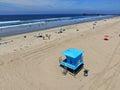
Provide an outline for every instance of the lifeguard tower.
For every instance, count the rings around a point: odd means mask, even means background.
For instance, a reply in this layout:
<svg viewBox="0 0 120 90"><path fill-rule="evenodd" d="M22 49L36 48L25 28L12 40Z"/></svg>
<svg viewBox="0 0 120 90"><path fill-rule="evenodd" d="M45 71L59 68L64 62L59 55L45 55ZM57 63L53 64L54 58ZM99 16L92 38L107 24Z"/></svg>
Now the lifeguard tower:
<svg viewBox="0 0 120 90"><path fill-rule="evenodd" d="M84 65L82 56L84 51L85 50L81 50L74 48L68 48L68 49L63 51L63 52L60 53L64 55L65 55L66 58L64 60L60 60L59 62L60 66L64 67L73 71L73 72L77 72L75 71L80 67Z"/></svg>

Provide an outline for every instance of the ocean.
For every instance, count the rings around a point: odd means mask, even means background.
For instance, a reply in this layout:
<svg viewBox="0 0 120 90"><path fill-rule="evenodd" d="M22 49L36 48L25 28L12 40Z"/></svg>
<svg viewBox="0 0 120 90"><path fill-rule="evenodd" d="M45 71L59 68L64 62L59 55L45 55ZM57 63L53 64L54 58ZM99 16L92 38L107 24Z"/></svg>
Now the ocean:
<svg viewBox="0 0 120 90"><path fill-rule="evenodd" d="M50 14L44 14L40 15L0 15L0 37L2 36L6 36L18 34L25 33L33 31L46 29L49 28L61 26L73 24L85 22L90 21L102 19L107 18L113 17L113 15L81 15L64 14L66 15L57 14L51 15L53 14L48 15Z"/></svg>

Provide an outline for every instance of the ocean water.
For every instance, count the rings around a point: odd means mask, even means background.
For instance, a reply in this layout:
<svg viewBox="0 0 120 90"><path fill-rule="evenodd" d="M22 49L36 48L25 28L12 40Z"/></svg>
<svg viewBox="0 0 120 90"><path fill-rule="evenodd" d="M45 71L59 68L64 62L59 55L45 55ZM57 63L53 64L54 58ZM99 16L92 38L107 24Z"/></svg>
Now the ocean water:
<svg viewBox="0 0 120 90"><path fill-rule="evenodd" d="M90 21L97 20L105 18L109 18L113 16L114 15L98 15L100 16L94 15L84 15L86 16L80 15L73 15L69 14L64 15L56 14L58 15L53 14L55 15L0 15L0 36L6 36L18 34L25 33L38 30L41 30L54 27L66 25L80 23Z"/></svg>

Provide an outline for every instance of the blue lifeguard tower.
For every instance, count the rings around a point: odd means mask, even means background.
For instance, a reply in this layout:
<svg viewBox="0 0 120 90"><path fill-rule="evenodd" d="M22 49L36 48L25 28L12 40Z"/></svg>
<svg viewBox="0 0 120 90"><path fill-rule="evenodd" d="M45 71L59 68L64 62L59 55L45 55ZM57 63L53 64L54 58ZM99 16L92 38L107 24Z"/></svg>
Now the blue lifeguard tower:
<svg viewBox="0 0 120 90"><path fill-rule="evenodd" d="M72 70L73 72L77 70L79 67L84 65L83 58L82 57L84 50L80 50L75 48L68 48L68 49L63 51L63 52L60 53L64 55L65 55L66 58L64 60L60 60L59 62L60 66L62 66Z"/></svg>

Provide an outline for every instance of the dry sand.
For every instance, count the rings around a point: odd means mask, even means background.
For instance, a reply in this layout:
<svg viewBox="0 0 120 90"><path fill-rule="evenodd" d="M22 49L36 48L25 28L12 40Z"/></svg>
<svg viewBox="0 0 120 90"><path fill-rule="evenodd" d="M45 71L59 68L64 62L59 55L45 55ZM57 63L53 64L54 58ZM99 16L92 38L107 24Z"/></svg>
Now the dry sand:
<svg viewBox="0 0 120 90"><path fill-rule="evenodd" d="M120 82L120 72L119 67L120 69L120 36L119 38L120 30L120 17L116 17L114 18L97 21L96 24L95 29L93 29L93 23L96 21L72 25L65 26L61 27L65 29L66 30L62 33L60 34L56 33L59 31L60 27L56 28L52 28L47 30L34 32L25 34L6 37L2 38L0 41L3 45L0 45L0 90L119 90L120 86L119 84ZM82 70L75 76L70 75L72 74L67 73L66 77L62 74L63 68L59 67L59 62L58 58L61 56L60 52L68 48L72 47L85 50L84 57L85 68L89 69L89 73L88 77L84 77L83 74L83 70ZM37 33L50 34L51 34L51 38L49 41L48 39L44 40L41 38L37 38L34 36L39 34ZM109 34L111 38L107 41L104 40L104 34ZM77 32L76 29L80 29ZM26 38L23 37L26 36Z"/></svg>

